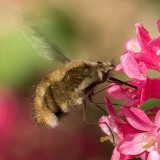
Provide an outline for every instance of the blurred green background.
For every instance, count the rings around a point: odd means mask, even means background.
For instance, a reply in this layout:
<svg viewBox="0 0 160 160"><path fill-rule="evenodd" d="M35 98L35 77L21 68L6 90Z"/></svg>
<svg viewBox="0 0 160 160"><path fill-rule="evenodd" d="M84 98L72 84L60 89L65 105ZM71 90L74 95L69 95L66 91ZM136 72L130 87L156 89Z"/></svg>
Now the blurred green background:
<svg viewBox="0 0 160 160"><path fill-rule="evenodd" d="M22 124L20 124L22 131L27 121L31 121L32 128L27 128L25 134L26 134L36 126L30 115L32 111L32 102L34 95L34 91L35 87L44 76L58 68L61 64L57 62L49 62L39 56L26 40L20 31L20 25L18 17L18 12L22 10L31 15L37 17L38 20L42 22L41 29L49 38L53 40L56 44L64 53L68 58L73 59L98 60L100 61L116 59L116 63L119 64L119 59L124 50L124 42L129 39L136 38L134 23L141 22L145 28L149 30L151 37L158 37L156 22L160 16L159 9L159 1L136 0L132 1L124 0L125 1L117 0L102 0L98 1L94 0L65 0L47 0L43 1L39 0L34 1L28 0L1 0L0 3L0 92L6 96L10 93L19 100L23 101L24 105L20 105L21 112L26 111L26 119L22 118ZM69 127L60 126L56 131L52 130L50 134L54 137L54 132L57 132L55 139L59 139L65 132L69 133L67 138L72 140L72 136L81 133L82 137L91 137L91 142L92 146L88 152L84 154L84 150L79 147L75 154L69 142L65 143L63 138L57 142L59 145L58 151L54 144L51 152L59 152L61 155L65 150L61 151L61 148L66 147L71 148L66 155L65 159L101 160L110 159L113 148L111 142L100 143L98 138L105 135L98 126L84 126L82 123L82 112L80 107L80 109L71 114L66 122ZM25 159L31 152L24 152L25 146L21 152L21 147L17 147L17 150L22 154L18 154L10 148L4 150L9 154L12 154L11 158L18 159ZM91 107L90 107L88 117L92 121L96 121L104 114L100 111ZM61 156L56 157L54 154L49 156L48 154L48 158L41 158L44 159L49 159L62 160ZM128 80L123 73L115 73L115 77ZM98 95L95 100L102 103L105 93ZM37 129L34 133L39 134L43 132L43 137L47 131L44 129ZM33 152L37 147L40 148L42 144L37 142L37 146L31 151ZM153 103L152 101L146 102L148 106ZM154 101L155 105L159 104L159 101ZM78 159L79 155L85 155L82 157ZM5 160L7 156L2 154ZM86 139L81 138L84 143ZM27 142L23 142L22 147ZM36 137L33 133L32 138ZM152 76L158 76L153 73Z"/></svg>

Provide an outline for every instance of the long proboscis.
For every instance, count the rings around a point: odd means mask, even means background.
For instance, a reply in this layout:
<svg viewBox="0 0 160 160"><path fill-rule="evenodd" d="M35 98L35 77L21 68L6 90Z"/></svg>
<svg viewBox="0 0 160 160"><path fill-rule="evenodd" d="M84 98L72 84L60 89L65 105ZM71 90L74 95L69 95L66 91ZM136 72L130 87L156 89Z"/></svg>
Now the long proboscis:
<svg viewBox="0 0 160 160"><path fill-rule="evenodd" d="M114 83L122 85L125 85L131 88L136 89L137 89L137 86L132 85L127 82L119 80L120 79L115 78L110 76L109 79L110 80Z"/></svg>

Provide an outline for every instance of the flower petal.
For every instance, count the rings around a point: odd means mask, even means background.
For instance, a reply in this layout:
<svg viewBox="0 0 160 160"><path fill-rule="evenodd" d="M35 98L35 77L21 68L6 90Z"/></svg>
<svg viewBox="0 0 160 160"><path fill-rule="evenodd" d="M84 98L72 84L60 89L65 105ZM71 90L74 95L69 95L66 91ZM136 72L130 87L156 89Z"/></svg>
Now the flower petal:
<svg viewBox="0 0 160 160"><path fill-rule="evenodd" d="M160 160L160 154L156 151L151 151L148 156L148 159L146 160Z"/></svg>
<svg viewBox="0 0 160 160"><path fill-rule="evenodd" d="M156 126L154 127L150 130L146 132L146 135L154 136L159 139L158 136L157 131L159 130Z"/></svg>
<svg viewBox="0 0 160 160"><path fill-rule="evenodd" d="M136 26L136 32L139 43L143 50L144 49L148 49L148 46L147 45L149 44L147 43L151 41L151 39L148 32L143 26L142 24L138 23L134 25Z"/></svg>
<svg viewBox="0 0 160 160"><path fill-rule="evenodd" d="M103 131L104 132L108 135L110 135L111 134L109 128L107 127L109 126L110 128L112 125L112 120L109 119L109 115L108 117L106 116L102 116L99 120L99 124L101 128ZM105 122L109 125L107 126L105 123L103 124L102 122Z"/></svg>
<svg viewBox="0 0 160 160"><path fill-rule="evenodd" d="M153 98L160 99L160 78L152 78L154 79L147 78L146 84L145 85L142 91L141 98L141 102L143 102L151 98Z"/></svg>
<svg viewBox="0 0 160 160"><path fill-rule="evenodd" d="M154 49L156 51L160 50L160 37L159 37L157 38L156 38L152 40L147 44Z"/></svg>
<svg viewBox="0 0 160 160"><path fill-rule="evenodd" d="M119 151L117 151L117 147L115 147L113 151L112 157L111 160L121 160L120 157L121 159L121 155Z"/></svg>
<svg viewBox="0 0 160 160"><path fill-rule="evenodd" d="M159 106L155 106L151 108L144 110L147 115L147 113L150 114L155 114L153 115L157 114L157 113L160 109L160 104Z"/></svg>
<svg viewBox="0 0 160 160"><path fill-rule="evenodd" d="M146 160L147 160L147 159L149 152L145 152L147 151L144 152L140 155L139 156L141 159Z"/></svg>
<svg viewBox="0 0 160 160"><path fill-rule="evenodd" d="M124 105L132 107L139 107L140 101L139 99L131 99L129 100L122 105Z"/></svg>
<svg viewBox="0 0 160 160"><path fill-rule="evenodd" d="M135 128L142 131L148 131L155 126L154 124L142 110L135 108L128 107L124 107L124 111L125 117L126 117L128 122Z"/></svg>
<svg viewBox="0 0 160 160"><path fill-rule="evenodd" d="M129 100L123 104L124 105L120 107L118 113L119 116L125 117L125 112L124 114L125 107L124 109L125 106L134 107L139 107L140 101L141 100L137 99L135 100Z"/></svg>
<svg viewBox="0 0 160 160"><path fill-rule="evenodd" d="M135 61L134 54L132 53L128 52L122 56L121 57L121 63L123 67L124 72L131 78L137 81L145 81L147 78L146 71L145 67L146 68L144 63L142 63L139 65L136 60Z"/></svg>
<svg viewBox="0 0 160 160"><path fill-rule="evenodd" d="M145 50L147 51L143 51L143 53L138 53L134 54L134 57L138 64L140 63L138 62L142 62L148 67L146 68L158 70L159 72L160 68L160 62L158 58L157 54L159 54L159 52L158 50L156 54L156 51L152 50L154 51Z"/></svg>
<svg viewBox="0 0 160 160"><path fill-rule="evenodd" d="M144 110L144 111L150 119L154 122L155 122L155 118L157 114L160 109L160 106L155 106L146 110Z"/></svg>
<svg viewBox="0 0 160 160"><path fill-rule="evenodd" d="M118 119L120 118L116 115L114 107L112 104L111 100L109 98L105 97L106 108L108 112L112 117L117 119L118 117Z"/></svg>
<svg viewBox="0 0 160 160"><path fill-rule="evenodd" d="M160 127L160 112L159 110L155 118L155 124L159 129Z"/></svg>
<svg viewBox="0 0 160 160"><path fill-rule="evenodd" d="M114 122L115 126L116 132L119 136L120 138L121 136L121 139L125 138L126 136L139 133L139 130L136 129L132 126L126 121L123 119L123 121L119 122L118 121Z"/></svg>
<svg viewBox="0 0 160 160"><path fill-rule="evenodd" d="M143 138L145 134L146 133L137 133L139 134L131 135L130 135L125 138L118 144L117 149L119 152L125 155L136 155L141 153L145 151L145 149L143 147Z"/></svg>
<svg viewBox="0 0 160 160"><path fill-rule="evenodd" d="M129 92L129 89L127 88L122 88L122 85L114 84L115 83L111 84L112 86L107 88L106 91L107 95L109 95L109 96L118 100L126 100L131 98L134 94L134 92Z"/></svg>
<svg viewBox="0 0 160 160"><path fill-rule="evenodd" d="M159 128L156 128L157 130L158 135L157 133L156 138L156 139L159 145L160 143L160 133L158 133L159 132ZM160 150L158 150L158 151L160 155Z"/></svg>
<svg viewBox="0 0 160 160"><path fill-rule="evenodd" d="M147 75L147 68L145 64L146 63L140 62L139 65L139 70L141 74L145 75ZM147 77L148 76L146 76L146 77Z"/></svg>
<svg viewBox="0 0 160 160"><path fill-rule="evenodd" d="M125 45L125 49L130 52L132 53L141 52L141 48L137 39L131 39L127 41L126 41Z"/></svg>
<svg viewBox="0 0 160 160"><path fill-rule="evenodd" d="M121 63L116 66L115 71L123 71L123 67L122 67Z"/></svg>
<svg viewBox="0 0 160 160"><path fill-rule="evenodd" d="M118 150L117 152L117 147L115 147L113 151L112 157L111 160L127 160L135 157L133 156L127 156L129 155L125 156L127 155L122 155Z"/></svg>

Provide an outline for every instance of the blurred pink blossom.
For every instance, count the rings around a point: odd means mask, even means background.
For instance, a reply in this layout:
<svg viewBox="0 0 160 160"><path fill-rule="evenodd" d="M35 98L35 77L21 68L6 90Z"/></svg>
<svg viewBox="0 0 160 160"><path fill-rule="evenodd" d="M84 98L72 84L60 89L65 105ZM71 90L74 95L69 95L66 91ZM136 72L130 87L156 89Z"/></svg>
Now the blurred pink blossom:
<svg viewBox="0 0 160 160"><path fill-rule="evenodd" d="M6 137L6 135L12 125L13 125L18 114L18 111L16 106L20 104L19 103L17 99L9 92L7 90L4 94L1 90L0 97L0 143L2 143Z"/></svg>
<svg viewBox="0 0 160 160"><path fill-rule="evenodd" d="M74 130L70 122L70 126L63 124L58 127L54 129L49 130L40 126L38 126L32 118L30 114L32 112L28 108L28 103L22 95L19 95L10 91L6 93L0 91L0 160L51 160L55 159L57 160L66 159L75 160L75 159L79 160L84 159L84 160L95 159L101 159L102 152L100 151L101 146L97 141L92 133L86 130L86 128L76 129Z"/></svg>

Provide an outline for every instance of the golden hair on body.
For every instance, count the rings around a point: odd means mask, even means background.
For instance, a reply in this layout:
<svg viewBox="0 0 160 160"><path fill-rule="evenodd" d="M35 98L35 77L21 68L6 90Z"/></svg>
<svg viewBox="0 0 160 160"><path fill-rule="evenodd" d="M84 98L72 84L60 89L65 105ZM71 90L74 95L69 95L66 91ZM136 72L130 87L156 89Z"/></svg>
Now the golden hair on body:
<svg viewBox="0 0 160 160"><path fill-rule="evenodd" d="M93 90L95 86L106 81L107 78L110 71L113 67L111 64L107 63L96 62L88 61L76 60L78 61L72 61L64 65L59 69L54 72L53 72L47 76L41 81L36 90L36 96L34 101L35 111L36 117L38 122L45 124L45 125L50 127L54 127L58 125L58 120L74 106L77 106L83 103L83 102Z"/></svg>

